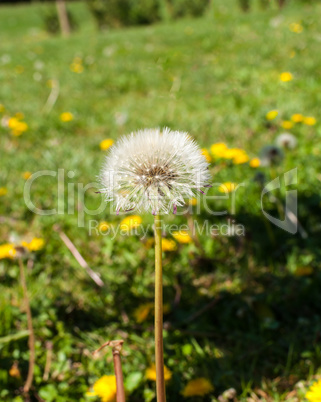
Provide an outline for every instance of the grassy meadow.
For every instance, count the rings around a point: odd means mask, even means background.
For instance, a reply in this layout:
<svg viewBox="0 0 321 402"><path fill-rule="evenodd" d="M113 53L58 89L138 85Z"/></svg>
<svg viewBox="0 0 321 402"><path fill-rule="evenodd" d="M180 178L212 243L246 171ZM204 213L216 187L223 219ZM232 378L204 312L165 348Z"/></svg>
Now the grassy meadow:
<svg viewBox="0 0 321 402"><path fill-rule="evenodd" d="M102 142L145 127L164 127L189 132L207 152L214 183L245 183L236 191L234 211L232 205L232 191L223 199L213 198L222 194L218 185L208 190L211 210L228 210L227 214L215 216L207 213L199 197L186 214L164 216L166 224L207 223L223 228L228 224L244 226L243 236L201 233L184 240L164 232L167 248L164 252L164 363L171 373L167 386L168 401L183 401L305 401L305 394L314 380L321 378L321 225L321 157L321 35L320 31L321 3L292 2L280 11L273 3L266 11L256 5L249 13L241 13L235 0L213 2L205 17L99 32L84 3L75 2L69 5L79 29L67 38L46 34L42 18L46 5L1 6L0 11L0 340L0 401L88 402L101 400L90 394L93 384L104 375L113 375L112 353L106 348L93 357L92 352L109 339L124 339L122 363L129 402L155 401L155 382L145 373L154 361L153 319L154 263L152 216L141 215L141 227L147 228L145 235L104 235L104 227L116 227L126 217L113 215L108 208L93 216L86 211L97 209L102 200L94 185L89 186L83 198L77 187L95 183L106 154ZM283 173L297 168L298 183L290 188L297 190L300 231L293 235L271 224L261 212L261 192L264 184L280 176L282 187L263 203L269 214L284 220L285 189ZM22 388L27 375L29 358L27 321L19 271L19 258L7 258L1 248L5 244L26 245L22 259L25 267L36 342L36 361L33 385L28 399L22 396ZM262 158L261 148L273 144L283 132L290 132L298 142L293 149L284 149L280 163L271 167L252 163L253 159ZM24 189L29 176L39 171L52 171L56 176L39 177L32 185L31 198L36 207L48 210L60 207L59 213L43 216L31 212L24 200ZM63 234L69 238L91 268L101 276L104 286L97 286L67 248L62 239ZM205 377L214 389L202 396L183 396L188 381ZM243 150L244 162L219 156L212 145L219 143ZM97 220L101 233L89 233L90 220ZM58 168L62 177L58 187Z"/></svg>

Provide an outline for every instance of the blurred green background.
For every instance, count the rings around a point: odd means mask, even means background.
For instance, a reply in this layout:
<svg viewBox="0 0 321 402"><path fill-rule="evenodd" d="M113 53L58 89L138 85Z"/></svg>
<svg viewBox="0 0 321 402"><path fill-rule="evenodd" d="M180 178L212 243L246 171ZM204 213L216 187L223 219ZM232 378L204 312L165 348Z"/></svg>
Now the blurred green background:
<svg viewBox="0 0 321 402"><path fill-rule="evenodd" d="M290 1L280 8L278 2L196 1L139 1L134 4L115 0L108 3L112 10L103 10L107 2L71 2L67 4L72 33L62 37L54 2L0 6L0 162L0 245L24 246L22 259L25 267L36 341L36 360L34 381L28 396L22 396L22 388L27 375L29 354L25 305L19 278L18 258L8 258L0 250L0 401L99 401L86 393L100 376L113 374L112 355L107 349L94 358L91 353L107 340L124 339L123 367L129 402L155 401L155 383L146 377L145 371L153 362L153 315L150 306L153 301L154 266L153 233L150 225L146 239L136 235L123 236L89 235L89 222L93 219L115 226L125 217L112 215L107 210L94 217L84 212L84 207L94 209L100 204L101 197L92 187L78 200L77 185L96 182L106 152L100 142L146 127L164 127L189 132L208 153L214 183L246 183L236 194L236 211L232 214L230 200L210 200L211 209L228 209L228 215L214 216L194 205L187 215L164 217L166 223L185 224L189 219L224 226L228 221L245 226L245 236L211 236L204 233L184 244L165 232L164 238L175 241L172 250L164 251L165 364L172 373L167 385L168 401L303 401L311 381L321 375L320 168L321 36L320 32L321 4L315 1ZM293 236L269 223L261 212L261 191L264 184L293 168L298 168L298 216L301 230ZM27 208L23 195L26 179L36 171L64 169L64 214L45 216L34 214ZM261 157L261 148L274 143L285 130L298 140L295 149L284 149L282 163L251 167L251 159ZM57 177L41 177L32 186L32 199L37 208L57 208ZM63 242L59 233L67 235L92 269L100 275L105 286L98 287L80 266ZM248 161L241 163L216 155L211 145L222 142L245 151ZM196 378L206 378L215 389L203 396L183 397L182 392L187 383ZM286 188L282 188L264 202L266 211L282 220ZM32 249L30 241L36 238L43 239L43 244ZM152 224L152 216L142 216L142 225ZM84 227L78 227L78 220L84 213ZM220 195L216 186L207 194ZM69 195L75 191L75 202Z"/></svg>

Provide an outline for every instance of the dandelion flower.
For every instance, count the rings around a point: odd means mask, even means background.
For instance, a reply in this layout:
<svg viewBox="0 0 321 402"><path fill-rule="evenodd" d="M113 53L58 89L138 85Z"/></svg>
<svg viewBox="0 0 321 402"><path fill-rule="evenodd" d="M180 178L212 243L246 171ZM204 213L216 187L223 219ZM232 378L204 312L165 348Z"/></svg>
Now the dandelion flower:
<svg viewBox="0 0 321 402"><path fill-rule="evenodd" d="M132 215L125 218L121 221L121 225L120 226L122 230L126 230L129 231L140 226L142 222L142 218L140 216L136 215Z"/></svg>
<svg viewBox="0 0 321 402"><path fill-rule="evenodd" d="M290 31L296 33L301 33L303 30L303 28L301 24L299 23L294 22L289 25L289 27Z"/></svg>
<svg viewBox="0 0 321 402"><path fill-rule="evenodd" d="M16 251L14 245L10 244L2 244L4 245L0 245L0 259L10 258L11 259L15 257Z"/></svg>
<svg viewBox="0 0 321 402"><path fill-rule="evenodd" d="M146 320L153 309L154 305L153 303L146 303L137 307L134 312L134 316L137 323L141 323Z"/></svg>
<svg viewBox="0 0 321 402"><path fill-rule="evenodd" d="M278 146L272 145L268 145L264 147L263 147L260 153L261 166L272 166L280 164L283 159L284 156L282 151Z"/></svg>
<svg viewBox="0 0 321 402"><path fill-rule="evenodd" d="M197 199L195 198L193 198L189 200L189 205L193 206L197 205Z"/></svg>
<svg viewBox="0 0 321 402"><path fill-rule="evenodd" d="M23 171L22 177L26 180L27 180L31 177L32 173L28 171L24 172Z"/></svg>
<svg viewBox="0 0 321 402"><path fill-rule="evenodd" d="M212 158L210 154L207 149L204 148L200 151L202 151L202 153L204 156L207 162L211 162L212 160Z"/></svg>
<svg viewBox="0 0 321 402"><path fill-rule="evenodd" d="M208 164L198 146L187 133L175 131L175 133L167 128L163 130L157 129L145 129L122 138L112 147L107 157L100 176L102 186L101 193L105 194L106 201L114 202L117 213L121 210L126 211L130 210L149 211L156 215L160 213L167 213L171 210L176 211L177 207L185 204L185 200L194 197L198 191L203 193L202 188L207 187L210 176L208 169Z"/></svg>
<svg viewBox="0 0 321 402"><path fill-rule="evenodd" d="M307 125L312 126L316 124L316 118L315 118L311 116L308 116L303 119L303 123Z"/></svg>
<svg viewBox="0 0 321 402"><path fill-rule="evenodd" d="M321 380L318 380L320 381L314 383L309 389L305 396L306 399L310 402L321 402Z"/></svg>
<svg viewBox="0 0 321 402"><path fill-rule="evenodd" d="M252 159L251 160L249 164L251 166L249 167L256 168L260 166L260 159L258 158L254 158Z"/></svg>
<svg viewBox="0 0 321 402"><path fill-rule="evenodd" d="M115 142L111 139L106 139L100 142L100 148L101 150L105 150L109 149L113 144Z"/></svg>
<svg viewBox="0 0 321 402"><path fill-rule="evenodd" d="M226 182L221 185L220 185L218 190L223 193L229 193L235 190L237 185L238 184L230 182Z"/></svg>
<svg viewBox="0 0 321 402"><path fill-rule="evenodd" d="M0 187L0 197L3 196L5 196L8 192L7 188L5 187Z"/></svg>
<svg viewBox="0 0 321 402"><path fill-rule="evenodd" d="M99 223L98 229L103 232L107 231L110 227L110 224L108 223L109 222L103 221Z"/></svg>
<svg viewBox="0 0 321 402"><path fill-rule="evenodd" d="M297 143L297 139L291 134L286 132L281 134L276 138L276 145L282 148L294 149L296 147Z"/></svg>
<svg viewBox="0 0 321 402"><path fill-rule="evenodd" d="M298 113L294 114L291 116L291 120L295 123L298 123L303 122L304 118L305 117L301 114Z"/></svg>
<svg viewBox="0 0 321 402"><path fill-rule="evenodd" d="M70 112L64 112L60 114L60 120L63 122L67 122L72 121L74 117L72 113Z"/></svg>
<svg viewBox="0 0 321 402"><path fill-rule="evenodd" d="M184 389L183 388L182 395L185 397L199 396L203 396L213 391L214 389L213 385L212 385L208 379L204 378L198 378L188 382Z"/></svg>
<svg viewBox="0 0 321 402"><path fill-rule="evenodd" d="M156 369L155 364L153 364L148 368L147 367L146 372L145 374L147 379L152 381L156 381ZM170 380L172 376L172 372L164 365L164 377L165 381L169 381Z"/></svg>
<svg viewBox="0 0 321 402"><path fill-rule="evenodd" d="M93 388L93 392L89 394L91 395L100 397L101 401L104 402L116 402L116 377L113 375L105 375L102 377L94 383Z"/></svg>
<svg viewBox="0 0 321 402"><path fill-rule="evenodd" d="M172 235L176 241L182 244L187 244L192 242L192 239L188 231L184 230L179 230L181 231L176 231L172 233Z"/></svg>
<svg viewBox="0 0 321 402"><path fill-rule="evenodd" d="M44 239L35 237L35 238L32 239L31 242L27 243L29 242L24 241L21 243L23 247L27 248L30 251L37 251L41 250L44 246Z"/></svg>
<svg viewBox="0 0 321 402"><path fill-rule="evenodd" d="M210 150L213 156L218 158L223 157L223 156L228 148L226 144L224 143L216 143L211 145Z"/></svg>
<svg viewBox="0 0 321 402"><path fill-rule="evenodd" d="M171 239L162 238L162 251L166 252L167 251L175 251L177 249L177 245L175 241Z"/></svg>
<svg viewBox="0 0 321 402"><path fill-rule="evenodd" d="M283 121L281 122L281 126L285 129L291 129L293 126L293 122L288 120Z"/></svg>
<svg viewBox="0 0 321 402"><path fill-rule="evenodd" d="M233 158L233 163L236 164L243 164L249 161L249 157L244 151L239 153Z"/></svg>
<svg viewBox="0 0 321 402"><path fill-rule="evenodd" d="M274 120L278 115L278 110L273 110L269 111L266 115L266 119L269 120Z"/></svg>
<svg viewBox="0 0 321 402"><path fill-rule="evenodd" d="M280 75L280 80L283 82L288 82L292 80L293 78L293 77L292 73L288 72L282 72Z"/></svg>

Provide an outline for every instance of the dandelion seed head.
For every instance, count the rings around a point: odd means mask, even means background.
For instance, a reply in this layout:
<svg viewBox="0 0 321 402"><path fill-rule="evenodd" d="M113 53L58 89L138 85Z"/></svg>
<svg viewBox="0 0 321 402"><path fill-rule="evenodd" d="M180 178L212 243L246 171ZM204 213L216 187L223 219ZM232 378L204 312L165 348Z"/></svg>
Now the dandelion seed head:
<svg viewBox="0 0 321 402"><path fill-rule="evenodd" d="M278 146L274 145L268 145L264 147L263 147L260 153L260 156L261 166L265 167L268 166L274 166L279 165L282 161L284 157L284 155L282 151Z"/></svg>
<svg viewBox="0 0 321 402"><path fill-rule="evenodd" d="M101 193L105 194L106 201L113 202L117 211L137 210L142 212L163 213L167 214L177 207L184 205L186 201L195 196L209 182L210 176L208 169L208 163L197 144L187 133L166 129L147 129L136 132L122 138L110 149L100 175L100 181L102 185Z"/></svg>
<svg viewBox="0 0 321 402"><path fill-rule="evenodd" d="M297 140L295 136L290 133L286 132L285 132L281 134L276 138L276 144L280 147L282 148L293 149L295 148L297 144Z"/></svg>

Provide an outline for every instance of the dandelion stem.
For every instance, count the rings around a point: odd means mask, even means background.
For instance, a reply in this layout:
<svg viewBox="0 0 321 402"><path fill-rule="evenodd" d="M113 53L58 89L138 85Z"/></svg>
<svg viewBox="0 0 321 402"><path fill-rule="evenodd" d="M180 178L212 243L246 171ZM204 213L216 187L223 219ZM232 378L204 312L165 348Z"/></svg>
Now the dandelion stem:
<svg viewBox="0 0 321 402"><path fill-rule="evenodd" d="M163 342L163 295L162 272L162 228L160 215L155 215L154 219L155 227L155 354L156 378L157 402L166 402L166 398L164 374Z"/></svg>
<svg viewBox="0 0 321 402"><path fill-rule="evenodd" d="M19 259L20 275L21 284L23 291L24 302L26 311L27 319L27 323L29 332L29 336L28 345L30 353L29 358L29 365L27 379L24 386L24 393L28 393L31 387L33 380L35 361L35 340L33 327L32 320L32 316L31 311L26 282L24 265L20 257Z"/></svg>

